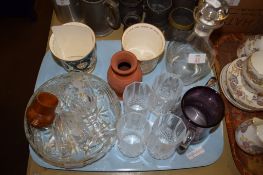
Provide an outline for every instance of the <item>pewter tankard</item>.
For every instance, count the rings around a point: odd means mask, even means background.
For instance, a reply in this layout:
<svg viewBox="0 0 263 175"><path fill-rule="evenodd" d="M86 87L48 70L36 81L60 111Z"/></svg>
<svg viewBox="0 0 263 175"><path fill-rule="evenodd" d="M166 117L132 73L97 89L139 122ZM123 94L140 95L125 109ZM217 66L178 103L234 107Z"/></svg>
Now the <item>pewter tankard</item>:
<svg viewBox="0 0 263 175"><path fill-rule="evenodd" d="M120 26L119 4L118 1L112 0L80 0L80 3L82 15L84 19L84 23L91 27L95 33L96 36L104 36L110 34L114 29L118 29Z"/></svg>

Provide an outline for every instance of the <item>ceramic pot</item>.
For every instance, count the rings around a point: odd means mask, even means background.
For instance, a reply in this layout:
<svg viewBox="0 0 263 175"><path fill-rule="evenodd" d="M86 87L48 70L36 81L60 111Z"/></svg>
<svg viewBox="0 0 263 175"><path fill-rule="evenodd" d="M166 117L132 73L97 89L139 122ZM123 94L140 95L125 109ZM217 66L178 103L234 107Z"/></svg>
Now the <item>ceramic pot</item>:
<svg viewBox="0 0 263 175"><path fill-rule="evenodd" d="M55 117L55 110L58 104L58 98L54 95L50 93L46 92L39 92L28 107L26 111L26 114L27 120L33 127L40 128L45 127L51 124L53 121Z"/></svg>
<svg viewBox="0 0 263 175"><path fill-rule="evenodd" d="M162 58L164 54L165 48L165 38L161 30L156 27L153 25L145 23L139 23L132 25L125 30L122 36L121 42L123 50L132 52L136 56L138 61L139 61L143 74L147 74L153 71L159 62Z"/></svg>
<svg viewBox="0 0 263 175"><path fill-rule="evenodd" d="M136 57L134 54L128 51L119 51L113 55L111 60L111 64L109 67L107 74L107 78L108 82L112 89L113 89L120 99L122 99L123 92L126 86L132 83L133 82L138 81L138 82L142 81L142 72Z"/></svg>
<svg viewBox="0 0 263 175"><path fill-rule="evenodd" d="M244 151L247 153L254 155L259 154L263 154L263 120L255 117L251 119L245 121L239 125L235 132L235 137L237 145Z"/></svg>

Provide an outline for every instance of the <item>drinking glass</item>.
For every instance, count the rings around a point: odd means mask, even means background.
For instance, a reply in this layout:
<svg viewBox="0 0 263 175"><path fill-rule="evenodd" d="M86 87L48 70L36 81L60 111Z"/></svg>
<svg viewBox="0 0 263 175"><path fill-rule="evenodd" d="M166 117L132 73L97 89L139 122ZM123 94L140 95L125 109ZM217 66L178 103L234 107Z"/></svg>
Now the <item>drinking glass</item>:
<svg viewBox="0 0 263 175"><path fill-rule="evenodd" d="M122 154L128 157L136 157L140 155L144 152L145 148L146 139L149 134L150 130L150 126L146 119L142 114L134 112L124 114L118 121L117 124L117 136L118 138L117 145L119 149Z"/></svg>
<svg viewBox="0 0 263 175"><path fill-rule="evenodd" d="M158 27L164 27L168 22L168 16L170 11L172 7L172 0L162 0L164 1L156 0L146 0L145 13L145 19L144 21L148 23L152 24Z"/></svg>
<svg viewBox="0 0 263 175"><path fill-rule="evenodd" d="M125 29L130 26L136 23L137 23L141 22L143 14L143 0L119 0L119 7L120 17Z"/></svg>
<svg viewBox="0 0 263 175"><path fill-rule="evenodd" d="M174 110L179 106L182 93L183 89L183 84L180 78L174 74L170 73L163 73L156 77L152 86L152 87L154 94L152 97L151 103L151 110L155 115L160 116L161 114L165 114L169 112L170 111Z"/></svg>
<svg viewBox="0 0 263 175"><path fill-rule="evenodd" d="M186 134L186 127L182 119L175 115L170 113L160 116L154 123L149 138L147 142L147 148L151 156L156 159L167 159L172 156L175 152L176 149L182 141Z"/></svg>
<svg viewBox="0 0 263 175"><path fill-rule="evenodd" d="M133 82L125 88L123 96L123 100L124 110L125 113L132 112L132 111L137 112L141 114L146 117L147 117L149 113L150 99L152 98L150 98L153 94L152 90L150 87L150 86L143 82Z"/></svg>

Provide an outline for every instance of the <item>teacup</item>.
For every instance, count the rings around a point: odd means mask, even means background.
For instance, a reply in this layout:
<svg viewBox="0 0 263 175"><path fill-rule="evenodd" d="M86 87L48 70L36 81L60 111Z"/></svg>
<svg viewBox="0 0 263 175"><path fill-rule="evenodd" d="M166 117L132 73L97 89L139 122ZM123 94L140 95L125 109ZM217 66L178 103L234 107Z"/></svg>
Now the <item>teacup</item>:
<svg viewBox="0 0 263 175"><path fill-rule="evenodd" d="M235 133L235 137L237 145L244 151L247 153L254 155L257 154L262 154L263 152L263 120L258 118L253 118L248 120L247 120L240 124L236 130Z"/></svg>
<svg viewBox="0 0 263 175"><path fill-rule="evenodd" d="M246 40L243 45L240 46L237 50L237 56L240 57L249 56L255 52L261 50L263 50L263 39L261 35L253 35L249 36Z"/></svg>
<svg viewBox="0 0 263 175"><path fill-rule="evenodd" d="M156 66L159 60L162 56L164 52L165 46L165 39L163 33L156 27L150 24L144 23L137 23L127 28L124 32L122 38L122 48L135 54L137 58L140 62L140 64L143 74L146 74L152 71Z"/></svg>
<svg viewBox="0 0 263 175"><path fill-rule="evenodd" d="M260 65L262 66L263 65L263 61L261 64L261 60L260 56L263 56L263 52L261 50L261 53L256 52L250 56L242 62L242 66L241 75L245 82L248 86L247 89L252 88L255 93L259 94L263 94L263 79L259 78L261 77L259 71L260 73ZM255 64L259 65L259 66L254 66L254 64ZM258 58L256 57L260 58L258 60L254 60ZM253 57L253 61L251 60ZM259 70L256 69L258 69L259 67ZM258 63L255 63L256 62Z"/></svg>
<svg viewBox="0 0 263 175"><path fill-rule="evenodd" d="M52 26L53 33L50 38L49 42L49 46L53 57L58 63L61 66L67 71L80 71L91 72L94 70L96 63L96 42L95 35L92 29L88 26L84 24L76 22L70 22L72 23L67 23L61 26Z"/></svg>
<svg viewBox="0 0 263 175"><path fill-rule="evenodd" d="M251 80L255 83L259 85L263 86L263 58L262 60L263 55L263 51L256 51L258 52L254 52L247 60L247 73L248 73Z"/></svg>

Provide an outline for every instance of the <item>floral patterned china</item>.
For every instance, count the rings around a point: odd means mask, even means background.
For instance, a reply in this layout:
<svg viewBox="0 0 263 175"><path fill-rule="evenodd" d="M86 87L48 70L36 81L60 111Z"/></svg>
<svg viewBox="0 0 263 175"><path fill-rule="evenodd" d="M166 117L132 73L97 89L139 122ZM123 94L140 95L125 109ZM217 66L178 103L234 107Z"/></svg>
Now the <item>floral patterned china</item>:
<svg viewBox="0 0 263 175"><path fill-rule="evenodd" d="M247 61L247 68L248 76L249 74L251 80L255 83L263 87L263 58L262 60L263 54L263 49L262 51L258 51L253 53L249 58Z"/></svg>
<svg viewBox="0 0 263 175"><path fill-rule="evenodd" d="M254 111L254 109L252 109L244 105L239 103L234 99L230 93L228 88L227 85L227 71L229 67L230 63L223 67L223 68L220 74L220 86L223 93L227 100L232 104L238 108L246 111Z"/></svg>
<svg viewBox="0 0 263 175"><path fill-rule="evenodd" d="M255 72L260 72L260 68L261 70L263 67L263 59L261 59L263 55L263 51L259 51L257 52L256 52L250 56L244 61L243 62L241 73L242 76L244 80L244 82L248 84L248 86L249 86L257 92L255 93L262 94L263 94L263 88L262 81L263 79L256 75L258 74L253 72L257 71ZM253 65L250 64L255 61L250 59L255 57L259 57L257 58L260 60L256 61L256 64L260 66L254 66L257 68L259 68L259 71L255 70Z"/></svg>
<svg viewBox="0 0 263 175"><path fill-rule="evenodd" d="M259 35L251 35L253 36L249 36L245 42L237 49L237 56L238 58L251 55L253 53L260 50L263 50L263 36Z"/></svg>
<svg viewBox="0 0 263 175"><path fill-rule="evenodd" d="M229 91L236 101L237 101L251 108L253 108L259 110L263 110L263 96L258 95L258 94L245 83L242 76L241 77L241 73L243 62L246 58L247 57L242 57L233 61L229 66L227 73L227 86L229 90Z"/></svg>
<svg viewBox="0 0 263 175"><path fill-rule="evenodd" d="M245 121L239 125L235 132L235 137L237 145L244 151L250 154L254 154L252 155L258 154L262 154L263 152L263 128L263 120L258 118L255 118L255 117L251 119Z"/></svg>

